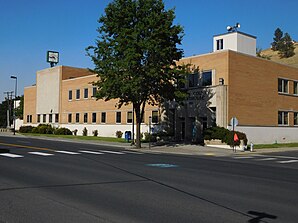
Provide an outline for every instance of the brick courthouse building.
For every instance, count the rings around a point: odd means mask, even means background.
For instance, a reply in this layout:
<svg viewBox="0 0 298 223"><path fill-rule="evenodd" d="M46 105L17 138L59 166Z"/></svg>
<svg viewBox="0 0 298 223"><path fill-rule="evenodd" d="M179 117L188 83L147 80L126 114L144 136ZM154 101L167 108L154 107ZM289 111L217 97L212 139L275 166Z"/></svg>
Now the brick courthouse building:
<svg viewBox="0 0 298 223"><path fill-rule="evenodd" d="M240 121L236 129L247 134L250 143L298 142L298 69L293 67L256 57L256 37L237 31L213 36L213 52L181 59L178 63L189 63L199 67L199 72L188 75L185 86L180 86L188 89L190 95L184 106L179 105L174 102L167 103L165 111L162 107L154 107L147 104L141 132L148 132L149 117L152 116L152 122L157 125L166 119L176 140L190 141L200 137L202 130L215 124L227 128L232 117L236 117ZM115 132L119 130L123 132L132 130L132 106L123 106L120 110L115 107L117 100L105 102L101 100L96 101L92 96L95 89L90 82L98 80L95 74L91 73L86 69L75 68L63 66L59 66L38 71L36 77L36 85L24 88L24 124L29 125L36 125L40 123L50 123L55 126L66 127L72 130L77 129L78 134L82 134L82 129L86 127L90 136L93 130L98 130L100 136L115 136Z"/></svg>

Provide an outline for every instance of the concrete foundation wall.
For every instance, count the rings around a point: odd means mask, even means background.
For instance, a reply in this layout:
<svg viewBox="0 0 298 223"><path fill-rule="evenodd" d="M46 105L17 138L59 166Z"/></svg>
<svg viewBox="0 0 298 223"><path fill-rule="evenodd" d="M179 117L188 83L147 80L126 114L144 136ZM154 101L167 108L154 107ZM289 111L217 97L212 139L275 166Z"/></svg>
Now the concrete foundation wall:
<svg viewBox="0 0 298 223"><path fill-rule="evenodd" d="M82 130L83 132L84 127L86 127L88 132L88 136L92 136L94 130L98 130L98 136L109 137L116 137L116 131L122 131L123 133L122 138L126 137L125 136L125 131L131 131L132 133L132 126L131 124L127 125L114 125L104 124L100 125L88 124L60 124L59 127L64 127L69 129L72 131L76 129L78 130L77 135L82 135ZM149 132L149 128L148 125L142 124L141 127L141 133ZM136 130L134 130L135 132L136 135Z"/></svg>
<svg viewBox="0 0 298 223"><path fill-rule="evenodd" d="M298 128L294 127L254 127L242 126L238 126L234 129L237 131L244 132L247 136L249 145L252 141L255 144L264 144L283 143L298 142Z"/></svg>

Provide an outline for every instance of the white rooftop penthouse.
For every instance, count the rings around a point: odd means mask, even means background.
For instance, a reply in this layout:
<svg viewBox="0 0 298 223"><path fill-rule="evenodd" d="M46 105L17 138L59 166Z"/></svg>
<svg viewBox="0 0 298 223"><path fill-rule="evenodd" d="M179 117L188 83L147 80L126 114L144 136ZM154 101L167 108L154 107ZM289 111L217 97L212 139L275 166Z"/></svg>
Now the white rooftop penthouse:
<svg viewBox="0 0 298 223"><path fill-rule="evenodd" d="M215 52L223 50L233 50L233 51L242 53L247 54L252 56L256 56L256 37L248 34L243 33L238 31L233 31L235 32L230 32L223 34L213 36L213 52Z"/></svg>

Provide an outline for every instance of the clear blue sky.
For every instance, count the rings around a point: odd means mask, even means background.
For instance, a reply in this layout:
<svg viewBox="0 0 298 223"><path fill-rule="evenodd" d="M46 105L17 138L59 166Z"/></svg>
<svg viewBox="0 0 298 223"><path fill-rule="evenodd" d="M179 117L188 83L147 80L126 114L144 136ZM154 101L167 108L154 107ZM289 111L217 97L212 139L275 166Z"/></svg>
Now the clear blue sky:
<svg viewBox="0 0 298 223"><path fill-rule="evenodd" d="M94 68L90 58L86 56L85 49L88 45L93 45L97 36L96 29L98 25L97 21L107 5L112 0L53 0L49 1L37 0L0 0L0 101L4 100L4 91L14 91L15 81L9 77L15 74L18 78L18 93L23 94L24 87L35 83L36 71L50 67L46 60L46 50L60 51L60 61L58 65L62 65L86 68ZM294 40L298 41L298 17L296 0L286 0L282 1L272 0L224 0L215 0L211 1L201 0L164 0L167 8L176 8L176 22L184 27L185 36L181 47L184 51L184 56L212 52L212 39L213 35L225 33L227 25L233 25L238 21L241 25L240 31L257 36L257 46L263 49L270 47L275 29L279 27L285 32L289 33Z"/></svg>

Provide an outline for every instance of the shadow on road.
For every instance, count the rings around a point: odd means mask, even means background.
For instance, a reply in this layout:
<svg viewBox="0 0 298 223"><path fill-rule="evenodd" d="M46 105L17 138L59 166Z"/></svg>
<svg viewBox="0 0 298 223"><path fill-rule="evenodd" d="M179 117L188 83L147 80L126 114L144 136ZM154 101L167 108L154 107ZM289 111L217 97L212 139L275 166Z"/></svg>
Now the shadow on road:
<svg viewBox="0 0 298 223"><path fill-rule="evenodd" d="M263 220L267 219L265 218L272 219L277 219L277 216L271 215L263 212L249 211L248 210L248 214L256 216L256 217L253 218L248 221L250 223L256 223L263 222Z"/></svg>

